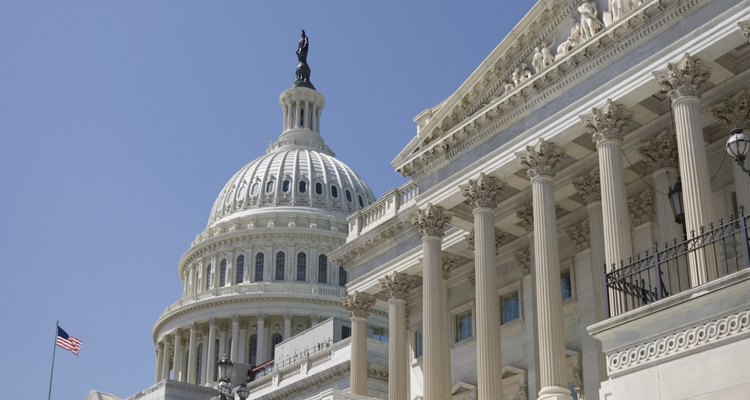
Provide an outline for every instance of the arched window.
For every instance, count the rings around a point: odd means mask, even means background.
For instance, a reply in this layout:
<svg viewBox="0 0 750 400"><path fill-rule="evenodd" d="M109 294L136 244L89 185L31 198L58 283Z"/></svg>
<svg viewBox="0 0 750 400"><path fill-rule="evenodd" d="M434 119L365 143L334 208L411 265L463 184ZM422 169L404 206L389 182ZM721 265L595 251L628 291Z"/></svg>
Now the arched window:
<svg viewBox="0 0 750 400"><path fill-rule="evenodd" d="M327 283L327 275L328 271L327 260L327 256L325 255L321 255L319 256L318 265L318 282L321 283Z"/></svg>
<svg viewBox="0 0 750 400"><path fill-rule="evenodd" d="M242 283L244 280L244 255L237 256L235 272L236 271L235 283L238 284Z"/></svg>
<svg viewBox="0 0 750 400"><path fill-rule="evenodd" d="M290 181L287 179L282 182L282 189L285 193L289 191L290 185Z"/></svg>
<svg viewBox="0 0 750 400"><path fill-rule="evenodd" d="M249 343L249 356L248 358L250 365L256 365L258 364L257 355L257 335L253 334L250 338Z"/></svg>
<svg viewBox="0 0 750 400"><path fill-rule="evenodd" d="M226 282L227 266L227 261L226 259L222 259L220 263L220 269L219 286L222 287L226 285L227 281Z"/></svg>
<svg viewBox="0 0 750 400"><path fill-rule="evenodd" d="M254 281L259 282L263 281L264 258L264 254L259 252L256 256Z"/></svg>
<svg viewBox="0 0 750 400"><path fill-rule="evenodd" d="M206 267L206 272L204 280L205 282L205 290L207 290L211 289L212 281L212 264L208 264L207 269Z"/></svg>
<svg viewBox="0 0 750 400"><path fill-rule="evenodd" d="M306 281L306 269L307 265L306 254L303 252L299 252L297 258L297 266L296 281Z"/></svg>
<svg viewBox="0 0 750 400"><path fill-rule="evenodd" d="M303 180L302 179L299 183L299 192L301 193L305 193L307 189L307 182Z"/></svg>
<svg viewBox="0 0 750 400"><path fill-rule="evenodd" d="M316 182L315 185L315 193L318 195L322 195L323 193L323 186L320 182Z"/></svg>
<svg viewBox="0 0 750 400"><path fill-rule="evenodd" d="M285 278L285 255L283 252L279 252L276 254L275 275L275 280L279 281L283 281Z"/></svg>
<svg viewBox="0 0 750 400"><path fill-rule="evenodd" d="M276 345L277 345L283 341L283 336L279 333L277 333L272 336L271 343L271 358L275 358L275 349Z"/></svg>
<svg viewBox="0 0 750 400"><path fill-rule="evenodd" d="M345 286L347 282L347 273L344 269L343 267L339 267L339 286Z"/></svg>
<svg viewBox="0 0 750 400"><path fill-rule="evenodd" d="M345 191L345 195L347 202L352 202L352 197L351 193L348 189L346 190Z"/></svg>
<svg viewBox="0 0 750 400"><path fill-rule="evenodd" d="M202 372L203 361L202 356L203 358L203 345L201 342L197 347L197 354L196 361L197 359L196 371L197 383L202 385L203 381L203 376Z"/></svg>
<svg viewBox="0 0 750 400"><path fill-rule="evenodd" d="M251 187L251 195L255 196L256 195L258 194L259 187L259 183L255 182Z"/></svg>
<svg viewBox="0 0 750 400"><path fill-rule="evenodd" d="M338 198L338 188L335 186L331 186L331 196L334 198Z"/></svg>
<svg viewBox="0 0 750 400"><path fill-rule="evenodd" d="M360 207L364 207L364 204L363 199L361 195L358 195L358 200Z"/></svg>
<svg viewBox="0 0 750 400"><path fill-rule="evenodd" d="M274 182L273 180L269 181L268 181L266 185L266 193L271 193L273 192Z"/></svg>

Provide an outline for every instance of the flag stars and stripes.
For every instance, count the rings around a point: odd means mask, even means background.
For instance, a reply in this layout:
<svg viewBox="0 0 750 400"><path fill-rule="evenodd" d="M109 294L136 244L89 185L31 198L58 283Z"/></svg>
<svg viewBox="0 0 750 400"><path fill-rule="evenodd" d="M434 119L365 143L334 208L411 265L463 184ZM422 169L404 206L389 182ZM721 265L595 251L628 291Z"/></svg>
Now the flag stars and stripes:
<svg viewBox="0 0 750 400"><path fill-rule="evenodd" d="M83 342L81 340L71 336L60 327L58 325L57 330L56 345L61 348L70 351L77 356L79 353L81 346Z"/></svg>

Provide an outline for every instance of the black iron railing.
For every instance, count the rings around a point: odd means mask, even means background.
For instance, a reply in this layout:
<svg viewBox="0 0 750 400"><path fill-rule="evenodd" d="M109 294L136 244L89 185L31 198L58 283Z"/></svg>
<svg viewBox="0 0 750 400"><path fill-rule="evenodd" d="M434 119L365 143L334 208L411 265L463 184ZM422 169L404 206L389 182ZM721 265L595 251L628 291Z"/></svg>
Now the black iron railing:
<svg viewBox="0 0 750 400"><path fill-rule="evenodd" d="M691 233L691 238L679 242L675 240L672 244L666 244L660 249L656 243L653 249L630 259L627 263L621 262L619 267L605 268L606 294L609 316L614 316L637 308L691 288L691 266L704 265L707 282L730 274L750 266L750 244L748 240L748 222L750 216L745 216L741 208L739 219L731 215L727 221L721 220L718 225L712 224L707 229L701 229L700 234ZM697 272L693 272L693 283Z"/></svg>

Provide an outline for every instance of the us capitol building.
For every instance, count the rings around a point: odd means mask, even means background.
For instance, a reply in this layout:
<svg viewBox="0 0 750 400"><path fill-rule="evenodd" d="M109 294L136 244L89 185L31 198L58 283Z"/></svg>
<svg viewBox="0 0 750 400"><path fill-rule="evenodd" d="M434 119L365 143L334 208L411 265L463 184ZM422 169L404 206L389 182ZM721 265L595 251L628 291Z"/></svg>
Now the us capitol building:
<svg viewBox="0 0 750 400"><path fill-rule="evenodd" d="M317 129L325 101L309 81L304 32L296 84L281 95L285 129L266 155L252 162L231 178L216 200L208 224L179 262L182 298L163 312L154 329L156 351L155 384L130 399L205 399L216 395L218 355L234 360L232 397L243 383L250 399L524 400L747 399L750 392L750 252L746 211L750 205L750 173L744 160L750 144L743 131L750 127L750 0L540 0L453 94L415 117L417 131L391 165L409 181L377 199L351 169L335 159Z"/></svg>

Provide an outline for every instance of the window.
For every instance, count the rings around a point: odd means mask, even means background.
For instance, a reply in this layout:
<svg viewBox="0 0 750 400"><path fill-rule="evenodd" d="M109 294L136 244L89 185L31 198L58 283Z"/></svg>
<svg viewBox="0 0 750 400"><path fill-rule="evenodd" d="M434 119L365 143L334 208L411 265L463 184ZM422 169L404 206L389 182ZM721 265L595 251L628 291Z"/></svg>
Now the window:
<svg viewBox="0 0 750 400"><path fill-rule="evenodd" d="M258 364L257 359L257 335L253 334L250 338L249 343L249 351L248 358L250 365L256 365Z"/></svg>
<svg viewBox="0 0 750 400"><path fill-rule="evenodd" d="M275 349L276 345L277 345L283 341L283 336L279 333L277 333L272 336L271 343L271 358L275 358Z"/></svg>
<svg viewBox="0 0 750 400"><path fill-rule="evenodd" d="M271 193L273 192L274 182L273 180L269 181L268 181L266 185L266 193Z"/></svg>
<svg viewBox="0 0 750 400"><path fill-rule="evenodd" d="M277 252L276 257L275 280L282 281L285 279L285 254L282 252Z"/></svg>
<svg viewBox="0 0 750 400"><path fill-rule="evenodd" d="M327 283L327 276L328 272L327 263L327 256L325 255L321 255L319 256L318 265L318 282L321 283Z"/></svg>
<svg viewBox="0 0 750 400"><path fill-rule="evenodd" d="M256 255L255 272L254 281L259 282L263 281L264 258L264 253L259 253Z"/></svg>
<svg viewBox="0 0 750 400"><path fill-rule="evenodd" d="M341 328L342 340L350 337L351 335L351 328L348 326L342 326Z"/></svg>
<svg viewBox="0 0 750 400"><path fill-rule="evenodd" d="M571 276L571 272L570 267L561 271L561 286L562 300L565 301L573 298L573 292Z"/></svg>
<svg viewBox="0 0 750 400"><path fill-rule="evenodd" d="M211 378L211 382L213 382L217 381L218 373L218 363L220 359L220 343L219 339L216 339L214 343L214 369Z"/></svg>
<svg viewBox="0 0 750 400"><path fill-rule="evenodd" d="M290 181L288 180L284 180L282 183L282 189L285 193L289 191L290 185Z"/></svg>
<svg viewBox="0 0 750 400"><path fill-rule="evenodd" d="M414 333L414 358L417 358L422 357L423 353L423 332L424 331L420 330Z"/></svg>
<svg viewBox="0 0 750 400"><path fill-rule="evenodd" d="M345 193L345 195L347 202L352 202L352 196L350 191L348 190L346 190Z"/></svg>
<svg viewBox="0 0 750 400"><path fill-rule="evenodd" d="M360 206L360 207L364 207L364 204L363 199L361 195L358 195L358 202Z"/></svg>
<svg viewBox="0 0 750 400"><path fill-rule="evenodd" d="M208 264L207 269L206 267L205 282L205 290L209 290L211 288L212 284L212 264Z"/></svg>
<svg viewBox="0 0 750 400"><path fill-rule="evenodd" d="M315 193L318 195L322 195L323 193L323 187L321 183L319 182L318 181L315 185Z"/></svg>
<svg viewBox="0 0 750 400"><path fill-rule="evenodd" d="M456 315L455 318L455 342L457 343L472 337L472 311L468 310Z"/></svg>
<svg viewBox="0 0 750 400"><path fill-rule="evenodd" d="M242 283L244 280L244 255L241 255L237 257L236 264L236 272L235 283L238 284Z"/></svg>
<svg viewBox="0 0 750 400"><path fill-rule="evenodd" d="M227 281L226 282L227 268L227 261L226 259L222 259L220 263L220 271L219 286L222 287L226 285Z"/></svg>
<svg viewBox="0 0 750 400"><path fill-rule="evenodd" d="M255 196L256 195L258 194L259 186L259 185L256 181L251 187L251 195Z"/></svg>
<svg viewBox="0 0 750 400"><path fill-rule="evenodd" d="M345 286L347 282L347 273L344 269L343 267L339 267L339 286Z"/></svg>
<svg viewBox="0 0 750 400"><path fill-rule="evenodd" d="M299 252L297 258L297 266L296 281L306 281L306 269L307 265L306 254L302 252Z"/></svg>
<svg viewBox="0 0 750 400"><path fill-rule="evenodd" d="M520 319L520 309L519 294L517 290L511 292L501 296L500 300L501 314L501 325L516 321Z"/></svg>
<svg viewBox="0 0 750 400"><path fill-rule="evenodd" d="M299 126L303 128L304 128L304 108L301 108L300 111L300 119Z"/></svg>
<svg viewBox="0 0 750 400"><path fill-rule="evenodd" d="M299 192L301 193L305 193L307 189L307 182L303 180L299 182Z"/></svg>
<svg viewBox="0 0 750 400"><path fill-rule="evenodd" d="M197 359L196 371L197 383L202 385L203 381L203 376L202 371L203 361L202 356L203 358L203 345L201 342L197 347L197 355L196 359Z"/></svg>
<svg viewBox="0 0 750 400"><path fill-rule="evenodd" d="M331 196L334 198L338 198L338 188L335 186L331 186Z"/></svg>

